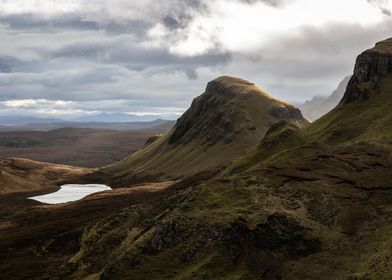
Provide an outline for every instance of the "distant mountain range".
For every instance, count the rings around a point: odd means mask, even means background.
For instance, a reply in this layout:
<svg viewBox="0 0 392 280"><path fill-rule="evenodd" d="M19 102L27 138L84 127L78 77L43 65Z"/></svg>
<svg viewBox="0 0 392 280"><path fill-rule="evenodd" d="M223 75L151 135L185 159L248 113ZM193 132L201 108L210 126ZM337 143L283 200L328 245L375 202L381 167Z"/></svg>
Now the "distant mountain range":
<svg viewBox="0 0 392 280"><path fill-rule="evenodd" d="M67 127L86 128L121 130L146 129L165 123L170 127L174 122L175 116L165 115L170 120L165 120L156 115L140 116L124 114L120 113L112 114L105 113L97 115L85 117L81 117L73 120L67 120L51 118L39 118L27 116L0 116L0 131L27 130L45 131L49 130Z"/></svg>
<svg viewBox="0 0 392 280"><path fill-rule="evenodd" d="M139 115L120 113L103 113L99 114L90 116L86 116L74 119L74 121L79 122L100 122L113 123L134 122L148 122L153 121L159 119L174 120L178 118L178 116L173 114L165 115Z"/></svg>
<svg viewBox="0 0 392 280"><path fill-rule="evenodd" d="M346 90L346 88L351 77L352 76L346 76L339 84L337 89L329 96L317 96L301 105L298 106L302 112L309 120L314 121L318 119L330 111L339 103L343 96Z"/></svg>
<svg viewBox="0 0 392 280"><path fill-rule="evenodd" d="M39 123L43 124L48 123L55 123L64 122L64 120L51 118L38 118L27 116L0 116L0 125L3 126L15 126L26 125L34 123Z"/></svg>

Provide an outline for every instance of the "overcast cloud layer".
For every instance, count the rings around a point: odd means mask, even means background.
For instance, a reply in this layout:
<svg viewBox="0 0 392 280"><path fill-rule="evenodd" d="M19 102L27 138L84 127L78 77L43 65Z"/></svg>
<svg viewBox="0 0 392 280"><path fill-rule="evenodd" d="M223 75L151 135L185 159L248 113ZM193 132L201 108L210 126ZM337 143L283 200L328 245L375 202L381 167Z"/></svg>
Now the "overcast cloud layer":
<svg viewBox="0 0 392 280"><path fill-rule="evenodd" d="M344 77L352 72L356 56L363 50L392 35L391 2L386 0L166 0L159 1L147 0L91 0L0 0L0 115L19 114L30 114L43 117L53 116L72 117L103 112L122 112L142 114L180 114L188 107L192 99L201 93L208 81L222 75L240 76L258 84L276 97L291 102L299 103L316 95L325 95L330 93Z"/></svg>

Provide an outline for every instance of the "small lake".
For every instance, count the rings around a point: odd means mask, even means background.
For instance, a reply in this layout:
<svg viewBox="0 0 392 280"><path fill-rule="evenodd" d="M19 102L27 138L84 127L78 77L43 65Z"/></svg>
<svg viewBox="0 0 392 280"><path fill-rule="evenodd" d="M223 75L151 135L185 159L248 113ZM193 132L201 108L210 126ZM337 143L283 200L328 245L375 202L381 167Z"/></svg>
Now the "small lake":
<svg viewBox="0 0 392 280"><path fill-rule="evenodd" d="M104 191L111 190L110 186L105 185L95 184L68 184L66 185L62 185L59 190L53 193L48 194L39 196L32 197L28 198L44 203L49 204L57 204L75 201L79 200L91 194Z"/></svg>

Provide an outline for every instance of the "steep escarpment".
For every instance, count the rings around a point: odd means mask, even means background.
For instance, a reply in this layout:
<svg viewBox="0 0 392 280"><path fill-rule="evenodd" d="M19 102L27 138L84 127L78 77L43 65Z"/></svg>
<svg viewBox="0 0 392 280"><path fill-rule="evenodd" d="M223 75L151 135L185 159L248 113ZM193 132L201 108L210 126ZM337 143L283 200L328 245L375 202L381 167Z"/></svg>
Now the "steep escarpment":
<svg viewBox="0 0 392 280"><path fill-rule="evenodd" d="M368 99L370 95L377 87L382 79L391 74L392 70L392 38L381 42L377 43L375 47L364 52L357 58L353 76L349 82L346 92L341 103L344 104L356 101L364 101Z"/></svg>
<svg viewBox="0 0 392 280"><path fill-rule="evenodd" d="M123 185L133 181L155 179L164 177L175 178L195 174L202 171L214 170L238 158L253 148L263 137L270 126L280 121L285 120L299 127L307 126L308 122L297 108L275 99L252 83L241 79L225 76L209 82L205 92L194 100L191 106L177 122L173 129L166 134L154 140L133 155L116 164L103 169L102 172L114 174L115 180L114 184Z"/></svg>

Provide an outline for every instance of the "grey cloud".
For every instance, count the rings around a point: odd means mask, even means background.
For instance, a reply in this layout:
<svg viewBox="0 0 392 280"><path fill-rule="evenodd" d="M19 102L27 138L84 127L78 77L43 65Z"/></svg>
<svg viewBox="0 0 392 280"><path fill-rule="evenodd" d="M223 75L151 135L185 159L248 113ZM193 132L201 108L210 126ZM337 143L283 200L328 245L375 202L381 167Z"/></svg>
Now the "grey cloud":
<svg viewBox="0 0 392 280"><path fill-rule="evenodd" d="M46 18L42 17L32 14L19 14L15 15L4 15L0 16L0 23L3 24L11 29L17 30L34 29L41 31L39 32L62 29L94 30L98 30L100 27L98 23L96 22L85 20L79 15L74 14L62 15L55 18Z"/></svg>
<svg viewBox="0 0 392 280"><path fill-rule="evenodd" d="M261 2L274 7L280 7L284 5L291 0L238 0L241 2L249 4L253 4L256 3Z"/></svg>
<svg viewBox="0 0 392 280"><path fill-rule="evenodd" d="M42 17L38 15L0 15L0 22L6 26L2 39L9 41L13 48L0 47L8 52L9 58L0 57L0 72L12 72L0 74L0 100L27 99L67 100L74 102L67 105L71 110L124 112L135 111L168 110L172 108L187 108L194 96L200 94L209 80L224 74L244 77L260 85L279 98L297 102L311 97L330 93L341 79L352 71L355 58L361 51L390 35L391 20L384 20L382 24L367 27L347 24L330 25L319 28L303 28L283 35L270 38L267 45L250 53L229 53L217 42L213 51L191 57L181 57L169 52L170 43L186 35L188 25L198 16L209 16L207 0L169 0L160 2L152 1L142 15L126 17L122 14L118 18L98 9L92 14L87 8L81 12L54 17ZM161 46L148 41L148 30L160 22L169 32L166 46ZM285 5L288 1L260 0L228 0L252 4L261 1L276 8ZM42 103L30 108L32 112L46 107L58 108L50 103Z"/></svg>
<svg viewBox="0 0 392 280"><path fill-rule="evenodd" d="M273 38L266 47L253 53L239 54L233 54L233 60L224 68L227 73L242 76L257 83L269 91L276 97L292 102L299 102L310 98L315 95L325 95L331 93L341 79L351 73L353 70L356 57L364 50L371 47L377 42L391 36L390 28L392 20L386 20L379 24L367 27L351 24L338 24L317 28L306 27L298 30L289 35Z"/></svg>
<svg viewBox="0 0 392 280"><path fill-rule="evenodd" d="M93 42L86 40L80 43L63 46L61 49L53 51L50 57L55 58L73 58L90 59L102 63L111 63L124 65L133 70L140 71L149 67L166 66L168 70L184 70L192 78L197 78L194 69L198 67L209 66L214 66L228 62L231 57L229 53L212 52L201 55L189 57L179 57L170 53L166 48L150 48L142 46L137 43L132 43L130 37L122 37L116 40Z"/></svg>
<svg viewBox="0 0 392 280"><path fill-rule="evenodd" d="M180 72L175 72L167 73L156 70L154 74L150 71L137 72L118 66L78 65L82 69L70 71L67 70L61 71L38 73L22 73L0 74L0 100L25 99L37 99L60 100L78 101L101 100L130 100L135 101L140 100L150 105L162 103L167 107L173 106L173 104L182 104L175 107L180 107L187 106L189 101L195 95L201 92L200 81L189 81L184 73ZM137 107L132 109L137 111Z"/></svg>
<svg viewBox="0 0 392 280"><path fill-rule="evenodd" d="M94 20L91 18L86 18L83 14L77 13L68 13L70 14L61 15L54 17L43 17L39 15L32 14L0 15L0 23L11 30L23 32L31 32L33 31L41 33L46 32L63 32L67 30L74 30L85 31L89 30L100 31L104 31L109 34L125 34L123 33L133 34L139 37L145 36L145 31L152 25L143 21L137 20L130 20L126 22L118 22L114 19L104 21Z"/></svg>
<svg viewBox="0 0 392 280"><path fill-rule="evenodd" d="M380 9L382 13L388 16L392 16L392 11L387 7L388 1L389 0L367 0L369 3L374 5Z"/></svg>
<svg viewBox="0 0 392 280"><path fill-rule="evenodd" d="M0 60L0 73L10 73L12 70L12 68L8 65L4 63L3 64Z"/></svg>

